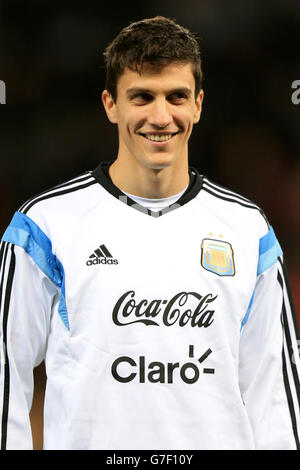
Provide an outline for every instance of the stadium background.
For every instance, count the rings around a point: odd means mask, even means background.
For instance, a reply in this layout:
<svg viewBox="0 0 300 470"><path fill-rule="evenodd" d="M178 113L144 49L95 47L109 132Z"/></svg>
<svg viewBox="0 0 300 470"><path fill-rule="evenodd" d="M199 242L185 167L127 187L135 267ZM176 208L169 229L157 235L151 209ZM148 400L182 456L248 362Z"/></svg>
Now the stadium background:
<svg viewBox="0 0 300 470"><path fill-rule="evenodd" d="M201 120L195 129L190 142L190 163L213 180L246 196L263 208L275 230L285 253L296 309L300 321L300 135L299 128L300 106L292 103L292 82L300 79L299 43L300 17L300 4L298 0L227 0L187 0L175 2L170 0L153 0L149 2L124 2L120 3L87 1L0 0L0 79L6 83L6 105L0 107L1 204L0 213L0 233L4 231L17 207L30 197L52 186L97 166L98 162L114 159L117 151L117 133L104 114L100 98L104 83L102 52L106 45L125 25L142 18L163 15L174 19L198 35L202 51L205 96ZM41 411L45 374L42 366L35 370L36 392L31 414L35 449L42 448Z"/></svg>

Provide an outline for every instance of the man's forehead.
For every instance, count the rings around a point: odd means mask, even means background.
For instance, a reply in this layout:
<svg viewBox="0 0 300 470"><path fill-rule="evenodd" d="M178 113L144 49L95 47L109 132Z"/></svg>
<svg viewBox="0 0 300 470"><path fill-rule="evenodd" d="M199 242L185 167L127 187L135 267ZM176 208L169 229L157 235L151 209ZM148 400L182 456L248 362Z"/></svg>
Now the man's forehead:
<svg viewBox="0 0 300 470"><path fill-rule="evenodd" d="M126 92L128 89L139 88L151 89L152 88L190 88L193 92L195 84L192 67L191 63L185 64L180 63L180 64L175 63L159 68L154 68L149 65L145 65L142 69L138 69L138 71L126 68L118 80L118 88Z"/></svg>

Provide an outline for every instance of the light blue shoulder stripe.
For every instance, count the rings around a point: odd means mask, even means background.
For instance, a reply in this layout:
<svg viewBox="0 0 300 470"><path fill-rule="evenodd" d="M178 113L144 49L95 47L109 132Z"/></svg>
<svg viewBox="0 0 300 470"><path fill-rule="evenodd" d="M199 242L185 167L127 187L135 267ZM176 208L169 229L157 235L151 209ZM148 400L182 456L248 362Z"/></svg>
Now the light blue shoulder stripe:
<svg viewBox="0 0 300 470"><path fill-rule="evenodd" d="M10 224L3 235L2 240L23 248L41 270L61 291L60 300L58 311L66 327L69 329L68 313L67 310L65 296L65 275L63 266L57 257L53 254L51 241L35 222L26 215L20 212L16 212Z"/></svg>
<svg viewBox="0 0 300 470"><path fill-rule="evenodd" d="M277 260L283 253L279 243L272 227L270 227L269 232L260 239L259 244L259 257L257 271L257 275L261 274L274 264Z"/></svg>
<svg viewBox="0 0 300 470"><path fill-rule="evenodd" d="M254 290L251 297L248 307L247 311L241 323L240 332L246 323L247 323L250 313L253 301L255 292L255 288Z"/></svg>
<svg viewBox="0 0 300 470"><path fill-rule="evenodd" d="M258 262L257 275L261 274L274 264L277 261L278 257L282 255L282 250L272 227L270 227L269 231L259 241L259 258ZM247 322L250 314L254 298L255 292L254 288L248 307L247 311L242 321L240 332L244 326Z"/></svg>

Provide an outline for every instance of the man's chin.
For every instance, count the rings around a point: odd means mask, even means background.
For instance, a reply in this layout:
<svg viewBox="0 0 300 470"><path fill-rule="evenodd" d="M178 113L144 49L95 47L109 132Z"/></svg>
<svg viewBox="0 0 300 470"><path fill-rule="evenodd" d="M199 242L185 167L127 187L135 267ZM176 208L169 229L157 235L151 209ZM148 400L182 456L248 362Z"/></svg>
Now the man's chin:
<svg viewBox="0 0 300 470"><path fill-rule="evenodd" d="M143 156L140 160L141 163L145 166L150 169L159 170L172 166L175 163L176 159L174 155L170 155L159 153L161 154L157 154L149 156Z"/></svg>

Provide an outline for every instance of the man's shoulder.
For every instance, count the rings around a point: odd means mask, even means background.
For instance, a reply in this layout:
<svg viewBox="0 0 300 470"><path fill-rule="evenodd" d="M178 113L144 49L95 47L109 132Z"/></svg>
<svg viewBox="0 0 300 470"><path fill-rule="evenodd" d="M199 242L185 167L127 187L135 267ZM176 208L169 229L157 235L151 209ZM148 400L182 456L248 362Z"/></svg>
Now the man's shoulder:
<svg viewBox="0 0 300 470"><path fill-rule="evenodd" d="M207 193L212 196L213 200L223 206L223 203L228 204L229 208L232 204L234 206L232 207L239 206L242 208L258 211L264 217L266 217L261 207L255 202L241 194L221 185L220 184L205 176L203 176L203 182L202 189Z"/></svg>
<svg viewBox="0 0 300 470"><path fill-rule="evenodd" d="M68 231L74 229L74 223L78 225L84 216L98 200L98 185L96 180L93 175L93 171L88 171L80 175L48 189L32 197L19 207L17 212L18 216L33 222L48 236L54 231L58 230L63 231Z"/></svg>
<svg viewBox="0 0 300 470"><path fill-rule="evenodd" d="M20 212L28 215L35 212L38 209L42 207L44 209L48 207L56 206L62 210L62 203L66 203L68 201L72 202L72 200L83 196L83 190L97 184L92 171L87 171L79 175L55 186L47 188L42 192L30 197L27 201L22 204L18 210Z"/></svg>
<svg viewBox="0 0 300 470"><path fill-rule="evenodd" d="M259 205L243 195L219 184L207 177L203 175L202 194L204 194L205 202L214 213L220 218L227 221L227 223L235 227L243 228L245 231L248 227L250 231L258 229L259 233L264 233L269 230L270 224L264 211Z"/></svg>

